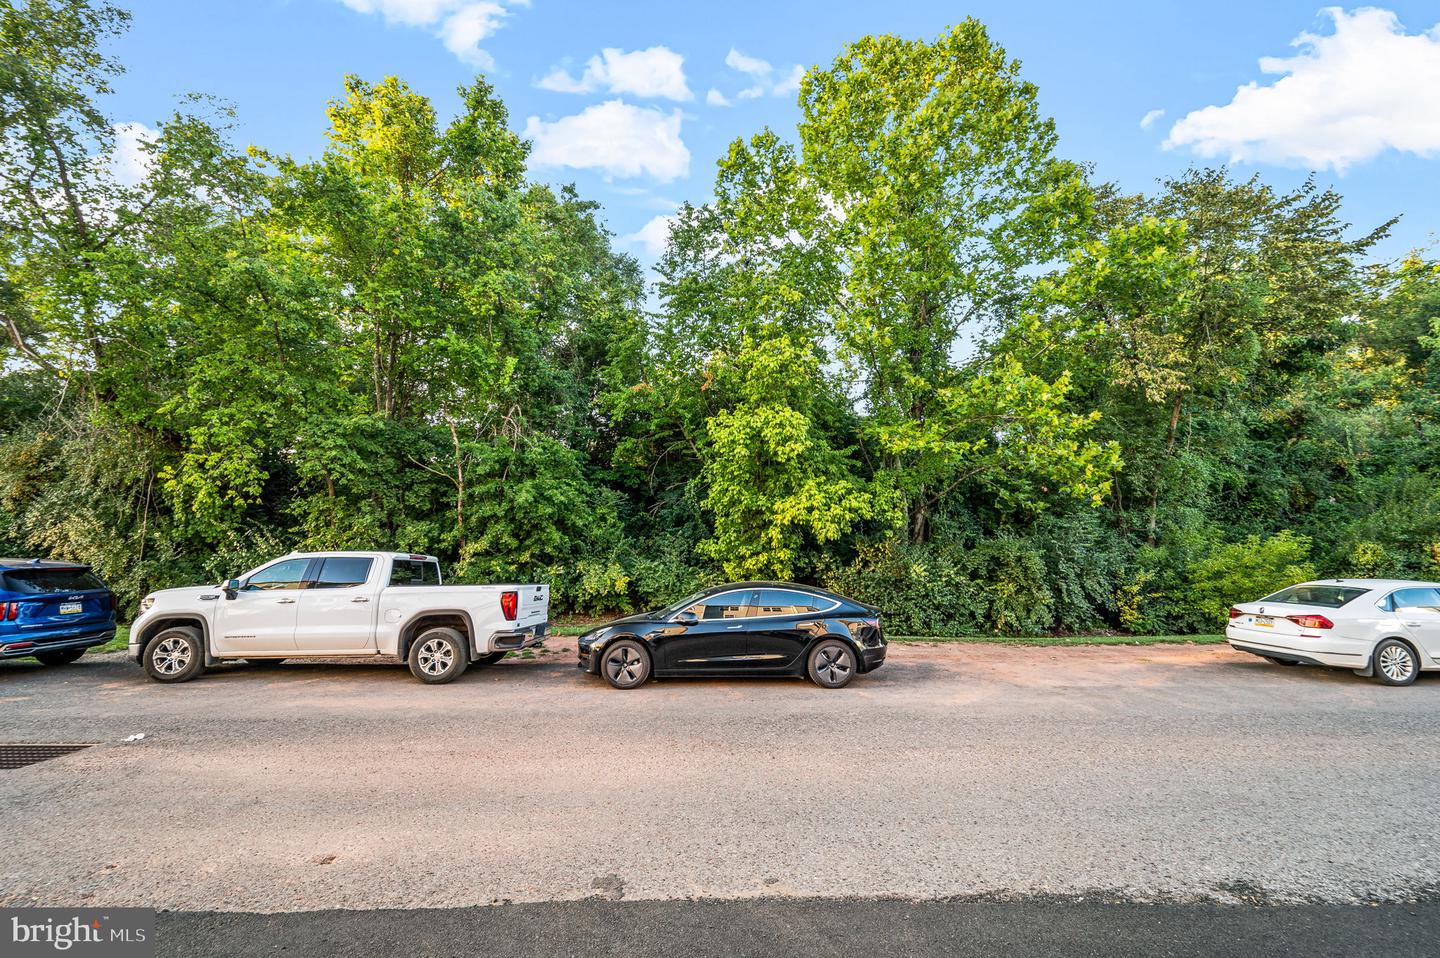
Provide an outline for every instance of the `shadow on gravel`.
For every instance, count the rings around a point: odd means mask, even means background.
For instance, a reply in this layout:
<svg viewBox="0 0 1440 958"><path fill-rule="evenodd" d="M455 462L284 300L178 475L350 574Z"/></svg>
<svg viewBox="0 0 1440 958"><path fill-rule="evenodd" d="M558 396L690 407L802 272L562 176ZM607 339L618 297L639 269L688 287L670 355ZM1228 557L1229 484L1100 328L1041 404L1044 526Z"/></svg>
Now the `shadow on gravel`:
<svg viewBox="0 0 1440 958"><path fill-rule="evenodd" d="M216 913L165 913L157 918L157 955L189 958L299 955L311 958L334 956L626 956L725 956L817 955L864 958L883 953L899 956L1222 956L1240 958L1259 956L1434 956L1440 935L1440 903L1353 905L1247 906L1086 902L1082 900L942 901L770 899L684 902L592 900L429 910L324 911L276 914Z"/></svg>

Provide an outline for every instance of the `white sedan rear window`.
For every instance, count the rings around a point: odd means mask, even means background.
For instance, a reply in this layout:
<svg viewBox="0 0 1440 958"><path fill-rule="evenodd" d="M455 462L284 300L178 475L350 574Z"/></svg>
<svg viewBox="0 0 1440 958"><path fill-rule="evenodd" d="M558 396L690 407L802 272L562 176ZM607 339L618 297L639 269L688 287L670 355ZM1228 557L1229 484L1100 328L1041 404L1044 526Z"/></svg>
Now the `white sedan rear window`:
<svg viewBox="0 0 1440 958"><path fill-rule="evenodd" d="M1362 588L1324 585L1299 585L1282 590L1261 600L1271 602L1332 608L1339 608L1370 590Z"/></svg>

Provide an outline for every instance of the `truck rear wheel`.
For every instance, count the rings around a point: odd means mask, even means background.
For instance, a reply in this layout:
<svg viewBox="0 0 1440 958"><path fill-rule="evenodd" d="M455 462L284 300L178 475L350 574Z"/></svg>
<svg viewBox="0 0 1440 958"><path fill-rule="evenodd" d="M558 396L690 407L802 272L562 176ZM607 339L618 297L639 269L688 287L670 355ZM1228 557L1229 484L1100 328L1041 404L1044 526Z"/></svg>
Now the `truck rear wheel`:
<svg viewBox="0 0 1440 958"><path fill-rule="evenodd" d="M408 656L409 668L418 679L428 684L443 684L453 681L463 673L468 665L468 645L463 636L453 628L437 627L425 631L412 643Z"/></svg>

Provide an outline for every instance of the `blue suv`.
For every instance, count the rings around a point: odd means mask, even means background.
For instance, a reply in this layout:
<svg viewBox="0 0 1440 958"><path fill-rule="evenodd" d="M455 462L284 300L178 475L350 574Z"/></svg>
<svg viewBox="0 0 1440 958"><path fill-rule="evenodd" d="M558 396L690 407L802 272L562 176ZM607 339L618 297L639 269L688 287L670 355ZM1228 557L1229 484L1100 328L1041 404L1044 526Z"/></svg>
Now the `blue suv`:
<svg viewBox="0 0 1440 958"><path fill-rule="evenodd" d="M34 657L45 665L62 665L78 660L87 648L109 642L116 633L116 596L87 566L64 562L0 558L0 658Z"/></svg>

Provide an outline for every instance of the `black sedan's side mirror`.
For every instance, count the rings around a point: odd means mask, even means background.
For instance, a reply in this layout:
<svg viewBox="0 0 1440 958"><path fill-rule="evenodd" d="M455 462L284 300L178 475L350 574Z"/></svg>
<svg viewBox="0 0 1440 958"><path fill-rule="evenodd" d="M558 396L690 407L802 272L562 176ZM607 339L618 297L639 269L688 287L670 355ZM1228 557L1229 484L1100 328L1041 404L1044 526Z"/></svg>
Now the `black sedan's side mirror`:
<svg viewBox="0 0 1440 958"><path fill-rule="evenodd" d="M693 612L687 610L680 613L675 617L674 621L679 624L688 626L695 624L699 621L697 615Z"/></svg>
<svg viewBox="0 0 1440 958"><path fill-rule="evenodd" d="M222 586L226 599L235 599L237 593L241 587L240 579L227 579Z"/></svg>

